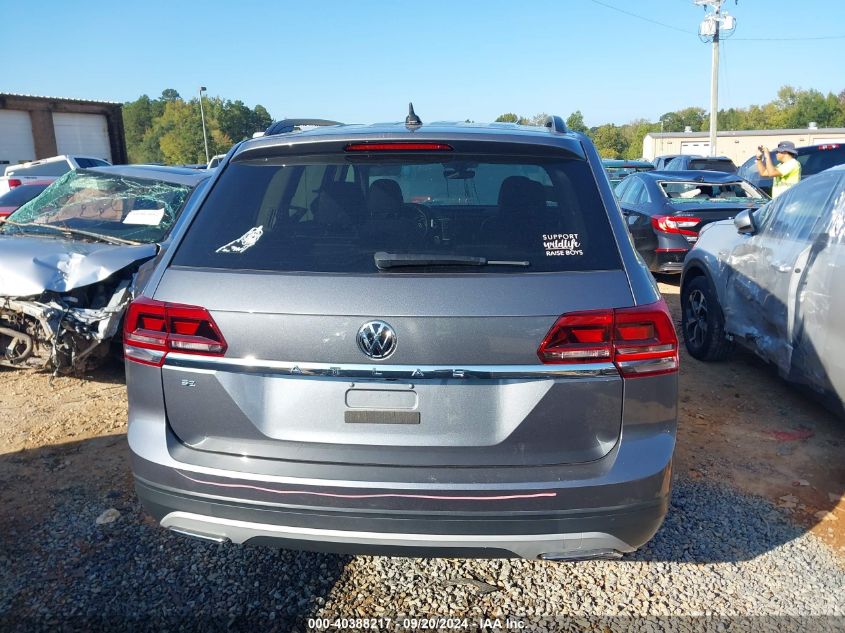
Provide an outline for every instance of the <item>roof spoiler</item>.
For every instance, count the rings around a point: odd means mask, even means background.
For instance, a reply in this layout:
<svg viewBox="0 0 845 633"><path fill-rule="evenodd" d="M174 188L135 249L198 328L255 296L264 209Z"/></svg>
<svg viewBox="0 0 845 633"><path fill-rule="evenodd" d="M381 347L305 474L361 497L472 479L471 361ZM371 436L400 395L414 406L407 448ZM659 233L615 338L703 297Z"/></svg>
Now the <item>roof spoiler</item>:
<svg viewBox="0 0 845 633"><path fill-rule="evenodd" d="M285 119L274 122L268 127L264 133L265 136L290 133L298 127L305 126L329 126L342 125L342 122L322 119L312 119L302 118L300 119Z"/></svg>
<svg viewBox="0 0 845 633"><path fill-rule="evenodd" d="M545 119L544 126L552 133L557 133L561 134L569 132L569 130L564 121L560 116L554 115L550 115Z"/></svg>

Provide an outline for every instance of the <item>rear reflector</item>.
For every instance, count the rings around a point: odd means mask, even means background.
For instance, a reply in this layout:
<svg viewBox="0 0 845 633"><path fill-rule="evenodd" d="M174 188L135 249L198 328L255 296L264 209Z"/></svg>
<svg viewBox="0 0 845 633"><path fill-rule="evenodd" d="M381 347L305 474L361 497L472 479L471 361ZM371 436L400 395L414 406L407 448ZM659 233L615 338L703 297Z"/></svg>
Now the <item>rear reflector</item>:
<svg viewBox="0 0 845 633"><path fill-rule="evenodd" d="M124 328L124 354L127 359L138 363L161 366L168 352L221 356L226 352L227 344L222 334L211 316L205 308L194 306L160 302L142 296L130 303L125 319Z"/></svg>
<svg viewBox="0 0 845 633"><path fill-rule="evenodd" d="M15 188L20 186L24 183L19 179L10 178L7 182L8 182L9 189Z"/></svg>
<svg viewBox="0 0 845 633"><path fill-rule="evenodd" d="M349 144L345 147L345 151L381 152L386 151L452 151L453 149L451 145L440 143L428 143L418 142L414 143L404 142L396 142L394 143L361 143Z"/></svg>
<svg viewBox="0 0 845 633"><path fill-rule="evenodd" d="M538 358L545 364L587 363L592 362L613 362L624 377L634 377L677 372L679 365L677 337L665 302L661 299L657 303L636 307L563 314L555 323L538 349Z"/></svg>

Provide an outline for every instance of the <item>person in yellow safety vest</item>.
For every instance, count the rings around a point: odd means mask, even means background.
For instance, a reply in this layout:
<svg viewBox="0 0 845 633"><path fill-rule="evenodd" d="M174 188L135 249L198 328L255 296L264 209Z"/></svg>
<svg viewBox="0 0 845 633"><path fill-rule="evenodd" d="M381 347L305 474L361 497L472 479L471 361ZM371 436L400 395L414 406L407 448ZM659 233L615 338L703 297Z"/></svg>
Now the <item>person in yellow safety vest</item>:
<svg viewBox="0 0 845 633"><path fill-rule="evenodd" d="M801 165L796 158L797 152L794 143L789 141L781 141L775 149L778 166L773 165L771 161L771 153L767 147L763 146L758 147L758 152L755 163L759 174L764 177L773 177L772 198L774 199L800 181L801 175Z"/></svg>

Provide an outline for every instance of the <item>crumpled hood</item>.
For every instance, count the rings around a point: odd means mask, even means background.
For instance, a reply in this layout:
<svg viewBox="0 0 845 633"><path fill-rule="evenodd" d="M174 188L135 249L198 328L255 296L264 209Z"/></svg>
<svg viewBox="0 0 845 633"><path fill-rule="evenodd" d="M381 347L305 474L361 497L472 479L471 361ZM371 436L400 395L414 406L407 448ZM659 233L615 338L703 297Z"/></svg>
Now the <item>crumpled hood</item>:
<svg viewBox="0 0 845 633"><path fill-rule="evenodd" d="M105 280L116 272L135 262L152 258L157 252L157 244L126 245L13 235L0 235L0 296L13 297L28 297L38 295L45 291L64 292Z"/></svg>

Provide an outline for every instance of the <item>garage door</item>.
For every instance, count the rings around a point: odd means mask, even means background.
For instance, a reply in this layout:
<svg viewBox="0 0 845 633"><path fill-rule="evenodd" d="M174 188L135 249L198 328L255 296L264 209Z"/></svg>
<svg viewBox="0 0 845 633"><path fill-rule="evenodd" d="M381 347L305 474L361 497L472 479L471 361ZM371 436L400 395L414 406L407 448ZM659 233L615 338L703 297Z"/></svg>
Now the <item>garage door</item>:
<svg viewBox="0 0 845 633"><path fill-rule="evenodd" d="M710 152L710 141L689 141L681 143L681 154L690 155L702 155L707 156Z"/></svg>
<svg viewBox="0 0 845 633"><path fill-rule="evenodd" d="M31 120L28 111L0 110L0 162L7 164L15 164L36 159L32 130ZM0 166L0 176L4 170Z"/></svg>
<svg viewBox="0 0 845 633"><path fill-rule="evenodd" d="M107 123L105 115L91 114L65 113L53 113L53 118L58 154L73 154L101 158L111 161L112 157L110 149Z"/></svg>

